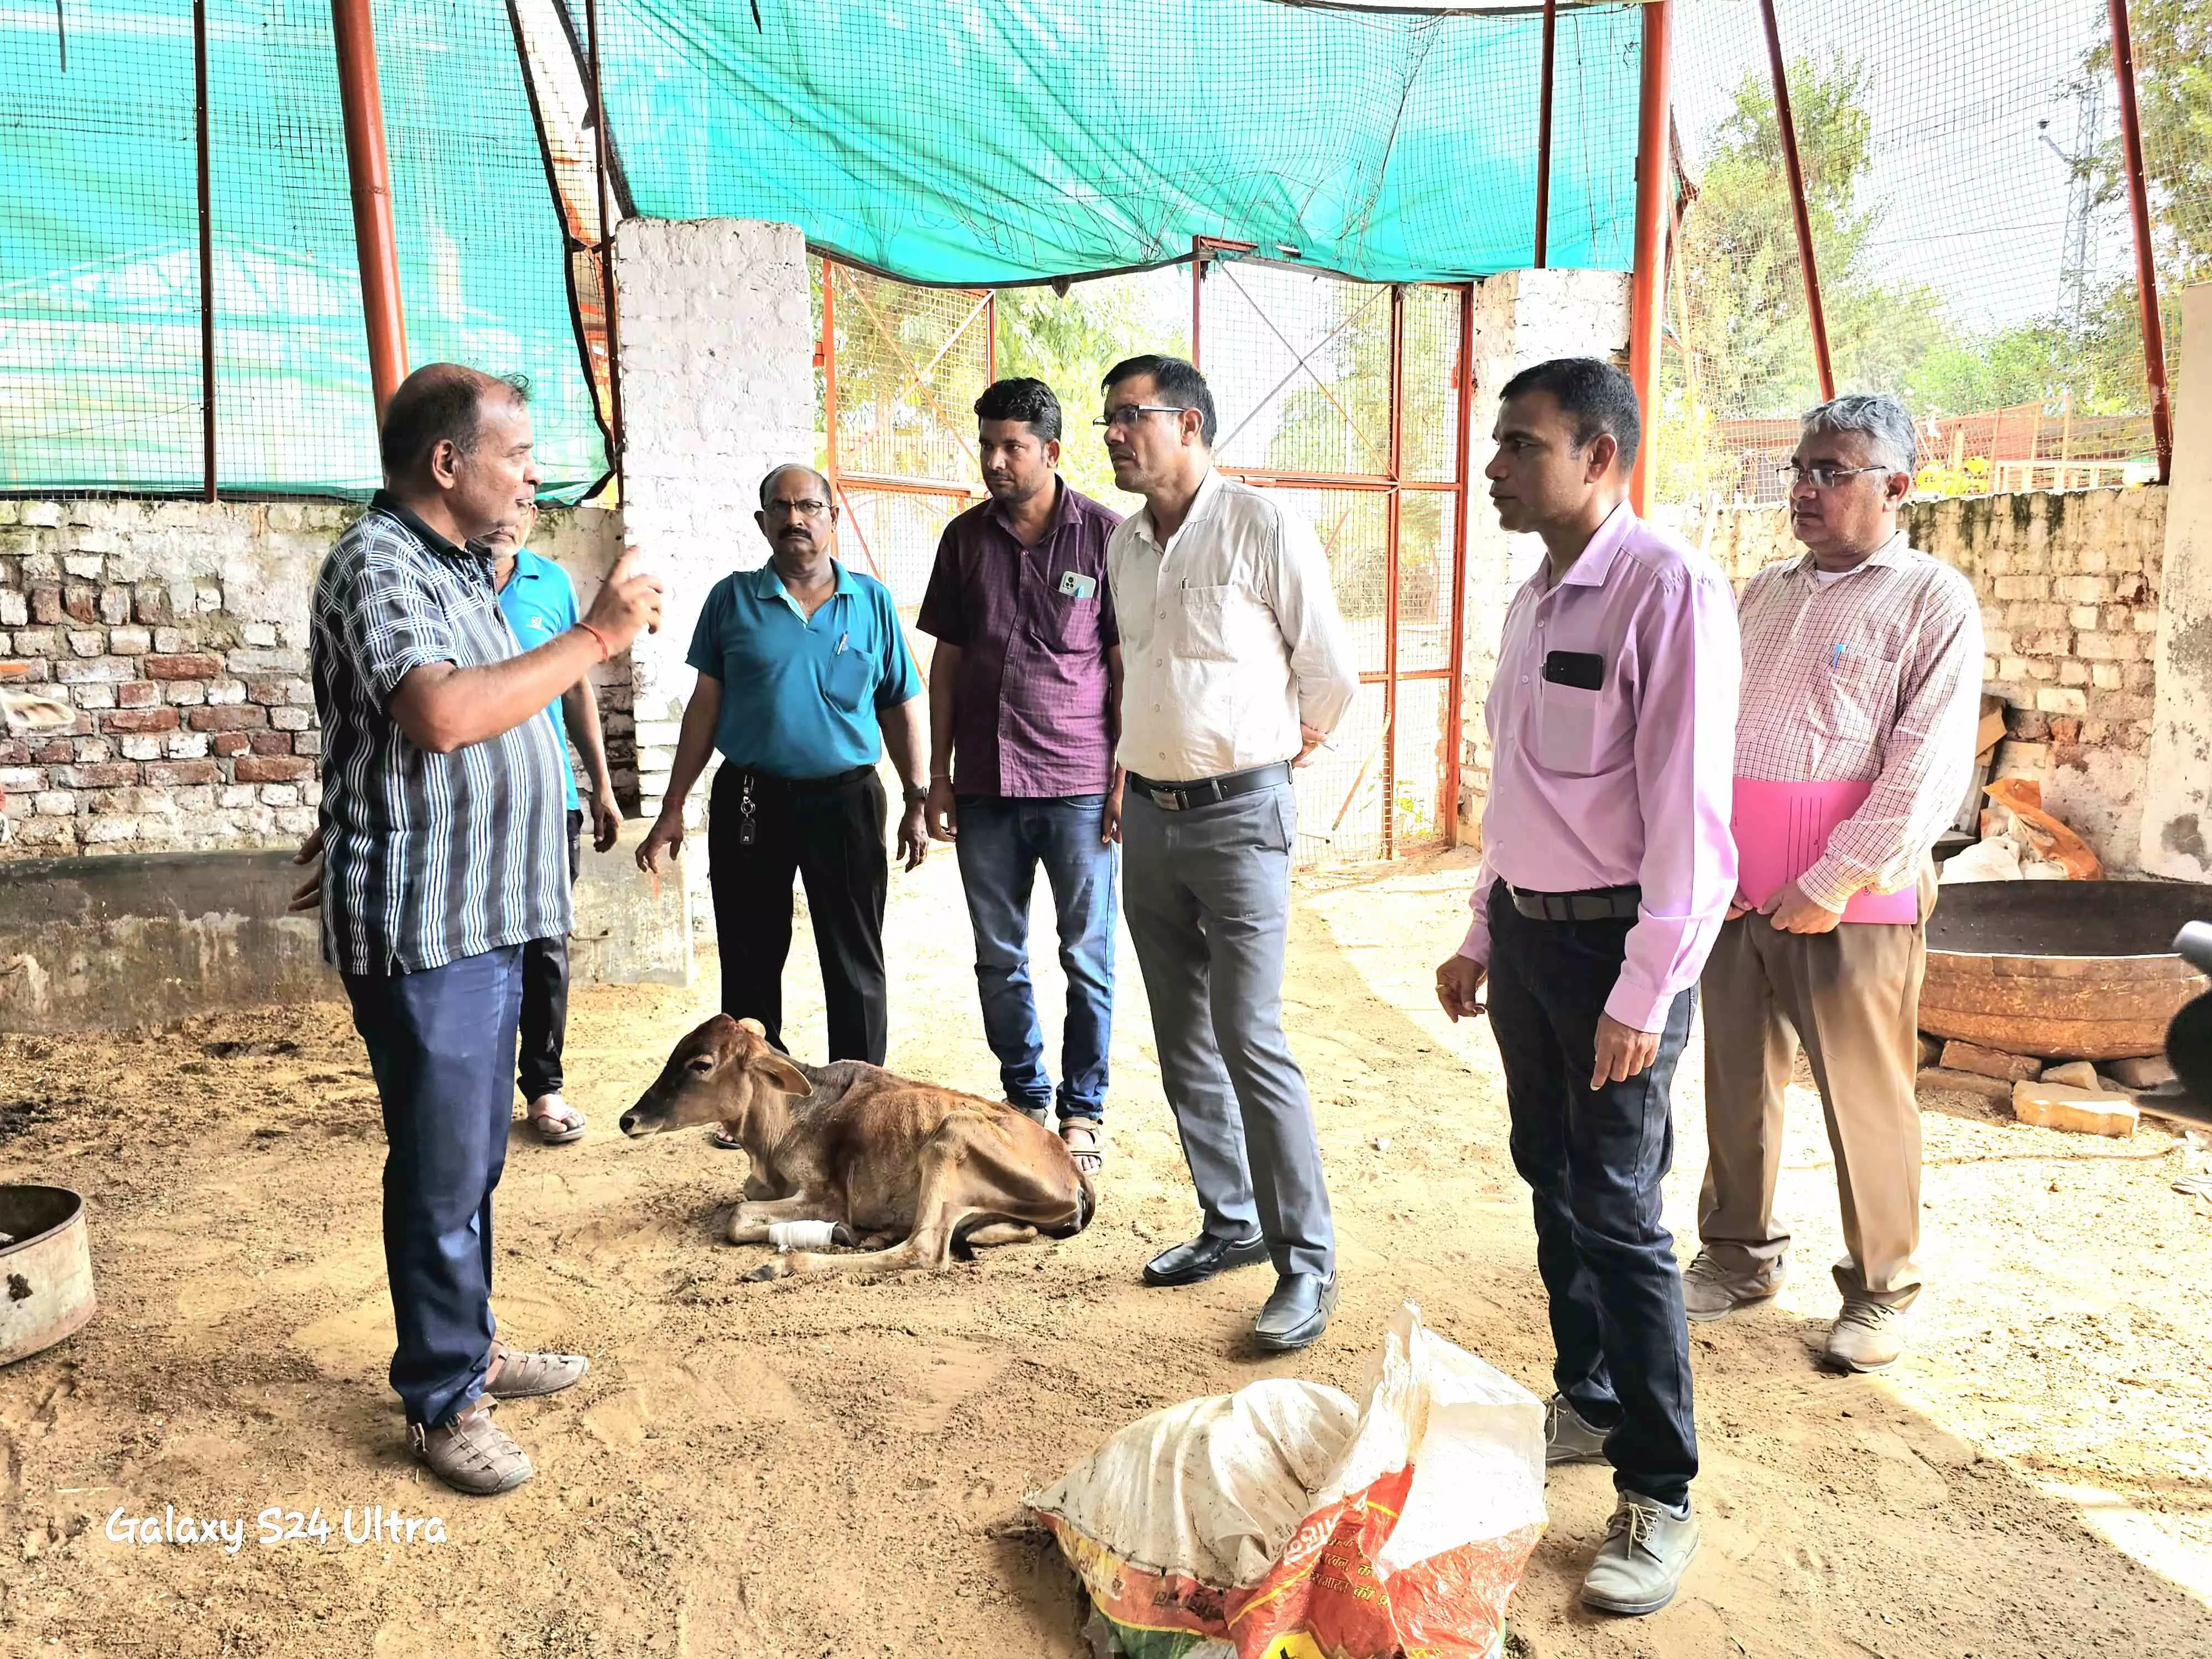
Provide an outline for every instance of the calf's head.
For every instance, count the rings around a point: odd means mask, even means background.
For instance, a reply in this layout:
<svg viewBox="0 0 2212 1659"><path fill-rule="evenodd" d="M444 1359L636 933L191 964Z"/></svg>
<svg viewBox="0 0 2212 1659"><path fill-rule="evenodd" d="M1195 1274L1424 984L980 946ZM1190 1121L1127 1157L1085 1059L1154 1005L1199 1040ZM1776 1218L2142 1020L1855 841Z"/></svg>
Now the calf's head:
<svg viewBox="0 0 2212 1659"><path fill-rule="evenodd" d="M686 1035L678 1043L658 1078L619 1121L623 1133L635 1139L666 1130L720 1121L740 1138L758 1103L771 1094L805 1097L811 1088L803 1073L766 1041L762 1025L753 1019L735 1020L719 1013Z"/></svg>

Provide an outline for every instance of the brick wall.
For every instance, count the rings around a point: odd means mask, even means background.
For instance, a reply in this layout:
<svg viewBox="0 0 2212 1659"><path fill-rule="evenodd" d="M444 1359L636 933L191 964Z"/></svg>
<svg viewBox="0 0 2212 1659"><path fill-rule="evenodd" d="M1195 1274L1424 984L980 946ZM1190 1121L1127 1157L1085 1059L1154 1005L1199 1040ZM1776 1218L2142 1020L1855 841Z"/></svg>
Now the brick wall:
<svg viewBox="0 0 2212 1659"><path fill-rule="evenodd" d="M78 713L72 730L25 737L0 732L0 778L10 834L0 857L236 847L295 841L314 825L320 738L308 676L307 608L319 562L359 507L335 501L218 503L109 500L0 500L0 660L24 663L27 681L57 688ZM545 514L534 545L570 570L584 604L611 559L614 515L588 509ZM635 785L630 756L629 663L618 660L599 678L618 792Z"/></svg>
<svg viewBox="0 0 2212 1659"><path fill-rule="evenodd" d="M2045 492L1912 502L1903 520L1912 544L1964 571L1981 594L1986 650L1984 689L2006 698L2008 739L1997 757L1999 775L2040 780L2047 806L2087 838L2110 870L2136 869L2155 696L2154 641L2158 629L2167 490L2149 487L2060 493ZM1782 508L1724 508L1681 528L1702 544L1739 586L1767 562L1802 555Z"/></svg>

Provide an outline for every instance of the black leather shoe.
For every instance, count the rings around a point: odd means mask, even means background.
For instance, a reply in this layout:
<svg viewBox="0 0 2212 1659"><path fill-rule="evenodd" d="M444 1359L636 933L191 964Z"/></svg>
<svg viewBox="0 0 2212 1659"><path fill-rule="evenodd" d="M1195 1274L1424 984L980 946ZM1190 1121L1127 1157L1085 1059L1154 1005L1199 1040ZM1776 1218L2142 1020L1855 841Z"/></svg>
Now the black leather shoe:
<svg viewBox="0 0 2212 1659"><path fill-rule="evenodd" d="M1228 1270L1253 1265L1269 1259L1265 1237L1257 1235L1245 1241L1229 1240L1202 1233L1199 1237L1162 1252L1146 1265L1142 1276L1146 1285L1171 1288L1197 1284Z"/></svg>
<svg viewBox="0 0 2212 1659"><path fill-rule="evenodd" d="M1290 1352L1308 1347L1321 1338L1339 1301L1336 1277L1291 1272L1279 1276L1275 1288L1255 1320L1254 1328L1255 1344L1267 1352Z"/></svg>

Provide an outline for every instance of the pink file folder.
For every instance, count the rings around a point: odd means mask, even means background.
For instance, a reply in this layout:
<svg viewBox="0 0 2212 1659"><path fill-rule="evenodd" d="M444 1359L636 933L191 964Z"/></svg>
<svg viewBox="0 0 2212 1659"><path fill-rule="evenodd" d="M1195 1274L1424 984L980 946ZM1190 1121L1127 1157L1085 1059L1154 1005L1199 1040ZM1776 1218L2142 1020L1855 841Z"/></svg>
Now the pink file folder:
<svg viewBox="0 0 2212 1659"><path fill-rule="evenodd" d="M1872 787L1869 781L1800 782L1735 779L1730 827L1739 857L1738 890L1756 906L1808 869L1823 855L1832 831L1865 803ZM1849 901L1841 918L1846 923L1913 924L1919 920L1917 884L1887 895L1863 889Z"/></svg>

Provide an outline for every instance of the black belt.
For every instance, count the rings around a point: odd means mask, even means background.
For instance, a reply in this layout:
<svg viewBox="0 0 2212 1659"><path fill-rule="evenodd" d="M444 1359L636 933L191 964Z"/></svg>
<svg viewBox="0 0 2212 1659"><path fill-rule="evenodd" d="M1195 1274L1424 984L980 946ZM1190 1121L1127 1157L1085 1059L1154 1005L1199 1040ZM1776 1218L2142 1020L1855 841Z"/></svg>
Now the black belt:
<svg viewBox="0 0 2212 1659"><path fill-rule="evenodd" d="M725 763L721 770L732 776L732 783L750 780L763 793L779 791L787 793L815 793L832 792L874 774L876 768L872 765L859 766L834 775L815 778L788 778Z"/></svg>
<svg viewBox="0 0 2212 1659"><path fill-rule="evenodd" d="M1127 786L1164 811L1183 811L1215 804L1291 781L1291 769L1287 761L1250 769L1192 781L1169 783L1147 779L1133 772L1127 774Z"/></svg>
<svg viewBox="0 0 2212 1659"><path fill-rule="evenodd" d="M1625 919L1634 921L1639 914L1640 886L1632 885L1560 893L1533 891L1516 889L1509 883L1503 883L1516 911L1530 919L1568 922Z"/></svg>

